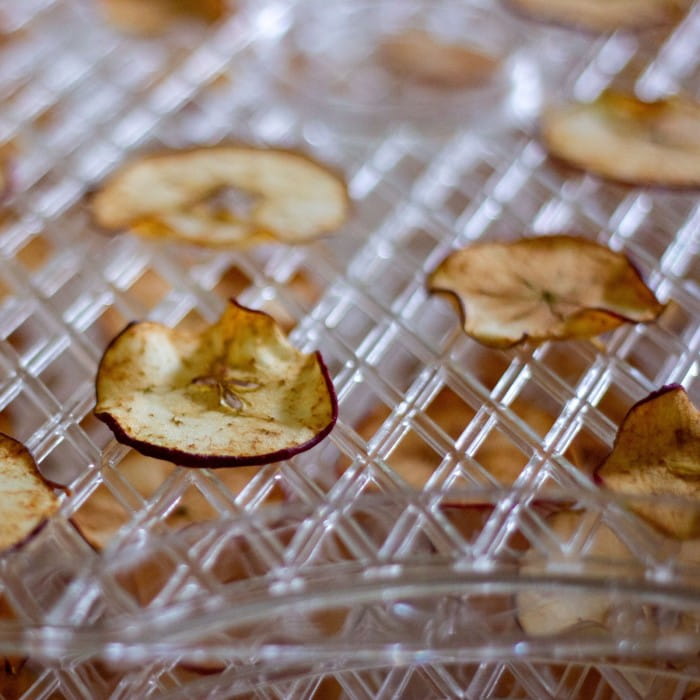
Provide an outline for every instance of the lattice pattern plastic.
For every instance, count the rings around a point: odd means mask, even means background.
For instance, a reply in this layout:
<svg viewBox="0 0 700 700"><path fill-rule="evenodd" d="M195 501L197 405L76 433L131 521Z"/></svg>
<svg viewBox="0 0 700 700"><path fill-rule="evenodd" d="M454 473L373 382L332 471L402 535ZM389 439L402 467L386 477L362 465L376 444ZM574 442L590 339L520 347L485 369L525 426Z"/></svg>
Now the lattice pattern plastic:
<svg viewBox="0 0 700 700"><path fill-rule="evenodd" d="M536 140L536 112L548 100L591 97L610 84L651 96L682 90L700 98L700 6L675 27L634 36L597 37L517 19L490 2L244 2L213 27L177 26L159 38L130 38L104 22L97 3L86 0L2 0L0 140L12 161L13 189L0 224L0 406L3 428L28 445L46 476L69 487L60 513L30 543L0 560L0 586L7 611L0 625L1 653L29 660L12 680L30 698L565 697L690 698L700 691L698 564L680 562L677 548L591 484L589 470L609 449L621 418L633 402L666 383L681 382L696 402L700 399L700 201L696 193L621 187L555 164ZM282 318L299 348L322 350L338 391L341 420L327 441L287 462L242 472L190 470L145 462L122 446L91 416L95 370L104 347L129 319L149 318L172 325L216 318L228 296ZM307 246L221 253L159 244L96 230L85 204L90 192L108 172L139 152L224 140L300 148L346 173L354 214L342 231ZM425 292L425 275L452 249L471 241L571 230L627 252L667 308L657 324L622 327L604 338L604 349L590 342L550 343L503 352L484 349L462 334L453 309ZM463 98L399 89L373 63L382 34L414 24L452 36L464 34L501 53L503 69L494 88ZM518 625L515 593L549 588L577 602L602 593L612 604L606 627L585 627L555 639L527 636ZM116 531L103 553L93 551L69 520L96 501ZM631 554L623 563L600 561L586 553L601 526L613 528ZM576 533L562 542L546 516L555 503L575 502L585 511ZM512 489L500 489L492 476L499 467L520 472ZM534 556L541 568L517 571Z"/></svg>

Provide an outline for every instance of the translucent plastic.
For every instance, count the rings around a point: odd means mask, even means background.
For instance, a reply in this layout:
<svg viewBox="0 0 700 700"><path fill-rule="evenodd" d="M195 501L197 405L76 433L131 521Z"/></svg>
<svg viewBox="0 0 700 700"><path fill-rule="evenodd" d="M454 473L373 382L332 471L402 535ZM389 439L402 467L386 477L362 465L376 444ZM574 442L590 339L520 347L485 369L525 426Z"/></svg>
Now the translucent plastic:
<svg viewBox="0 0 700 700"><path fill-rule="evenodd" d="M632 505L603 493L590 479L630 405L664 384L681 383L699 404L700 258L698 193L627 188L564 167L548 158L537 138L536 115L543 103L568 97L590 99L609 84L649 97L681 90L700 97L700 7L676 27L633 35L592 36L526 21L486 2L249 2L208 28L184 21L157 37L133 38L106 24L96 3L73 0L7 0L0 5L6 35L0 48L0 136L13 178L0 226L0 401L2 429L28 444L45 476L68 487L60 513L27 543L0 560L0 648L16 670L2 681L26 689L26 697L197 698L245 697L692 698L698 691L699 557L635 517ZM322 351L340 399L340 422L325 442L289 461L236 472L185 469L141 460L92 417L96 365L108 341L130 320L148 318L174 326L215 320L229 295L279 317L300 349ZM215 252L104 233L89 219L88 196L111 169L140 153L223 140L301 149L345 174L354 214L341 231L303 247L266 246L243 252ZM461 333L458 316L446 300L427 295L424 278L449 251L470 241L570 231L626 252L667 308L655 324L624 326L602 338L496 351L483 348ZM469 29L471 43L502 62L493 82L472 91L403 86L376 61L383 38L418 26L454 43ZM522 618L545 604L598 608L600 620L540 634ZM610 559L593 550L601 527L613 532L627 554ZM580 512L566 538L552 527L552 513L565 508ZM493 474L515 474L515 483L499 484ZM105 537L91 537L85 518Z"/></svg>

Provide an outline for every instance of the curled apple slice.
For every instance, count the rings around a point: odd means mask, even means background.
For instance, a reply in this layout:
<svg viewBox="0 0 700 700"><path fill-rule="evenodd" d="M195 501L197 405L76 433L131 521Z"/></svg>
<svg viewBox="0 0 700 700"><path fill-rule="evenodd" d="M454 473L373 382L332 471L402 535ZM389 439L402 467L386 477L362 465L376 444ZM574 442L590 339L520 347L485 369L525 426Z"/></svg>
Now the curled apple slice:
<svg viewBox="0 0 700 700"><path fill-rule="evenodd" d="M652 102L643 102L632 96L607 90L592 103L570 103L552 107L544 112L541 124L541 133L545 144L553 155L575 166L607 178L631 184L658 185L673 187L700 187L700 103L678 96Z"/></svg>
<svg viewBox="0 0 700 700"><path fill-rule="evenodd" d="M145 237L174 239L209 247L245 247L271 241L296 244L306 242L340 227L348 215L348 196L345 183L329 170L305 156L287 151L246 147L220 146L147 157L127 165L110 178L91 201L96 223L108 229L129 229Z"/></svg>
<svg viewBox="0 0 700 700"><path fill-rule="evenodd" d="M51 486L41 475L31 454L21 443L4 434L0 434L0 523L0 551L4 551L21 543L47 519L56 512L59 506L59 500Z"/></svg>
<svg viewBox="0 0 700 700"><path fill-rule="evenodd" d="M683 0L508 0L508 4L517 11L536 19L566 26L570 26L601 33L619 30L635 31L657 26L664 26L679 20L682 15Z"/></svg>
<svg viewBox="0 0 700 700"><path fill-rule="evenodd" d="M555 585L544 587L540 585L537 589L526 589L516 595L518 619L524 631L530 635L537 636L557 634L582 623L604 624L612 604L611 596L604 592L592 593L560 589ZM585 574L602 579L609 578L616 570L614 564L627 560L633 565L633 559L629 550L612 530L601 523L588 541L586 556L592 559L586 563ZM580 528L584 513L580 511L561 511L549 517L548 521L553 533L563 541L570 541ZM523 574L538 576L548 574L548 561L543 557L538 557L533 553L520 569ZM553 569L557 568L557 561L549 559Z"/></svg>
<svg viewBox="0 0 700 700"><path fill-rule="evenodd" d="M263 464L288 458L313 446L329 433L337 419L337 403L332 383L319 353L305 354L292 347L271 316L230 302L220 320L199 334L177 331L152 322L137 323L126 328L107 348L98 368L96 415L112 429L118 440L133 447L143 454L188 466L224 467Z"/></svg>
<svg viewBox="0 0 700 700"><path fill-rule="evenodd" d="M656 318L664 308L645 285L637 272L626 257L592 241L565 235L556 235L501 243L476 244L450 254L429 277L430 292L449 294L457 302L462 316L464 332L487 346L505 348L526 341L538 343L548 340L594 337L627 322L647 322Z"/></svg>
<svg viewBox="0 0 700 700"><path fill-rule="evenodd" d="M611 453L597 471L596 476L605 487L625 495L658 496L674 496L691 499L688 503L657 500L632 504L631 509L664 533L679 539L700 538L700 413L681 386L669 385L650 395L632 407L621 424Z"/></svg>
<svg viewBox="0 0 700 700"><path fill-rule="evenodd" d="M491 78L498 66L498 60L484 53L469 47L458 44L445 43L427 32L416 30L412 30L389 38L379 48L380 61L395 75L426 85L445 89L473 87L482 84Z"/></svg>

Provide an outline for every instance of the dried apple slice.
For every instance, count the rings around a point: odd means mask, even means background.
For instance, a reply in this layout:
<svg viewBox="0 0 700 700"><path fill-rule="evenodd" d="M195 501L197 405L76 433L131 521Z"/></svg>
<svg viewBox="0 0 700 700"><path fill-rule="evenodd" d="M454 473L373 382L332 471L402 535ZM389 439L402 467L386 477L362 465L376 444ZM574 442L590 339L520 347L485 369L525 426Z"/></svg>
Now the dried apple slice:
<svg viewBox="0 0 700 700"><path fill-rule="evenodd" d="M272 318L265 313L248 309L232 301L218 322L199 334L177 331L152 322L142 322L127 327L107 348L98 369L96 415L110 427L119 441L132 446L143 454L188 466L224 467L263 464L288 458L315 445L330 432L337 418L337 402L331 380L319 352L305 355L290 344Z"/></svg>
<svg viewBox="0 0 700 700"><path fill-rule="evenodd" d="M612 603L610 596L606 592L592 593L563 590L555 586L549 587L540 586L520 592L515 596L519 622L526 633L533 636L539 636L557 634L582 623L604 624ZM588 575L603 579L610 577L616 570L613 564L628 560L632 565L633 559L629 550L608 526L600 524L588 542L586 556L591 558L584 569ZM580 511L561 511L550 516L548 522L554 534L564 541L570 541L579 529L584 513ZM547 561L533 555L521 568L521 573L537 576L548 574Z"/></svg>
<svg viewBox="0 0 700 700"><path fill-rule="evenodd" d="M466 333L487 346L505 348L526 341L538 343L548 340L594 337L627 322L647 322L656 318L664 308L645 285L637 272L626 257L594 242L568 235L555 235L503 243L476 244L450 254L429 277L430 292L448 294L457 301Z"/></svg>
<svg viewBox="0 0 700 700"><path fill-rule="evenodd" d="M682 17L684 0L508 0L508 4L518 12L543 21L602 33L620 30L635 31L657 26L663 26L674 23Z"/></svg>
<svg viewBox="0 0 700 700"><path fill-rule="evenodd" d="M610 179L632 184L690 187L700 186L700 103L678 96L652 102L643 102L630 95L607 91L592 103L570 103L552 107L544 112L541 123L541 132L544 142L551 153L572 165Z"/></svg>
<svg viewBox="0 0 700 700"><path fill-rule="evenodd" d="M349 201L345 183L329 170L305 156L287 151L246 147L220 146L147 157L127 165L110 178L91 201L96 223L108 229L128 229L145 237L173 239L210 247L247 247L265 242L304 243L338 228L347 217Z"/></svg>
<svg viewBox="0 0 700 700"><path fill-rule="evenodd" d="M51 486L41 475L31 454L21 443L4 434L0 434L0 521L3 525L0 529L0 551L4 551L19 544L35 531L44 521L56 512L59 506L59 500Z"/></svg>
<svg viewBox="0 0 700 700"><path fill-rule="evenodd" d="M102 0L101 5L106 18L120 30L134 35L151 36L165 32L176 22L181 19L192 19L210 23L217 21L223 16L226 10L226 0Z"/></svg>
<svg viewBox="0 0 700 700"><path fill-rule="evenodd" d="M650 395L632 407L621 424L611 453L597 471L596 476L605 487L625 495L660 496L674 496L692 499L688 504L665 502L661 499L630 505L631 509L664 533L679 539L688 539L700 536L700 413L681 386L669 385Z"/></svg>
<svg viewBox="0 0 700 700"><path fill-rule="evenodd" d="M498 60L484 53L460 44L445 43L426 31L410 30L387 39L379 48L380 61L395 75L426 85L446 89L474 87L484 83L492 77L499 64Z"/></svg>

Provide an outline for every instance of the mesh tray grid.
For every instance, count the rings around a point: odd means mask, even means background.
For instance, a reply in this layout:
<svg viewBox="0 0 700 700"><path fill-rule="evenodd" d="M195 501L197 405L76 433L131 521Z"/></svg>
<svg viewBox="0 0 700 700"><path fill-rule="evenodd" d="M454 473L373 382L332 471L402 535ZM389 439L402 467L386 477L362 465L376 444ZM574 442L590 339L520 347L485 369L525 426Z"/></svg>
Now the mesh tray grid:
<svg viewBox="0 0 700 700"><path fill-rule="evenodd" d="M2 653L31 656L27 697L215 697L249 694L262 697L594 697L684 697L693 692L697 667L665 663L683 618L695 610L690 571L675 563L668 543L644 529L624 509L596 494L577 466L577 454L590 460L610 447L619 420L632 403L664 383L681 382L698 402L698 197L689 193L624 188L558 167L546 158L527 114L489 124L475 117L464 127L433 135L409 123L355 131L335 124L336 110L306 112L261 64L261 48L282 43L299 10L293 3L253 3L210 29L175 30L157 41L129 39L104 24L90 2L43 0L1 5L7 35L0 51L0 139L12 149L15 188L0 230L0 405L9 430L33 451L45 475L70 487L61 512L30 544L0 562L2 589L17 618L0 626ZM286 463L264 467L234 490L217 472L175 469L145 498L118 469L127 452L92 416L96 364L109 338L128 320L146 317L172 325L194 316L213 321L232 292L248 306L266 307L290 319L292 341L304 350L321 349L334 379L340 402L340 423L326 442ZM98 233L89 221L84 199L97 182L132 153L223 140L300 147L346 172L355 216L341 233L305 247L216 254ZM460 333L454 312L424 292L424 276L451 249L472 240L571 229L629 253L659 297L674 302L656 325L623 327L606 337L604 353L590 343L568 343L500 352L484 350ZM695 8L675 32L653 33L651 43L621 36L601 39L533 25L520 29L517 49L537 70L542 97L591 96L610 83L651 95L680 89L699 94L700 15ZM564 550L573 569L557 571L577 591L595 590L596 581L585 578L586 543L603 521L619 527L639 567L626 589L623 571L614 581L627 598L609 638L583 642L527 643L513 625L514 532L552 560ZM126 522L104 554L93 553L68 520L103 483ZM562 544L550 529L536 501L553 483L585 505L588 513L577 536ZM201 494L218 523L173 532L166 519L192 489ZM489 475L488 449L496 440L523 469L513 489L500 492ZM407 448L436 468L420 494L411 490L400 474ZM446 505L458 490L496 507L471 523ZM457 430L436 407L448 393L466 416ZM525 407L534 402L551 417L535 425ZM639 624L649 606L659 611L651 629ZM494 607L478 607L487 592Z"/></svg>

